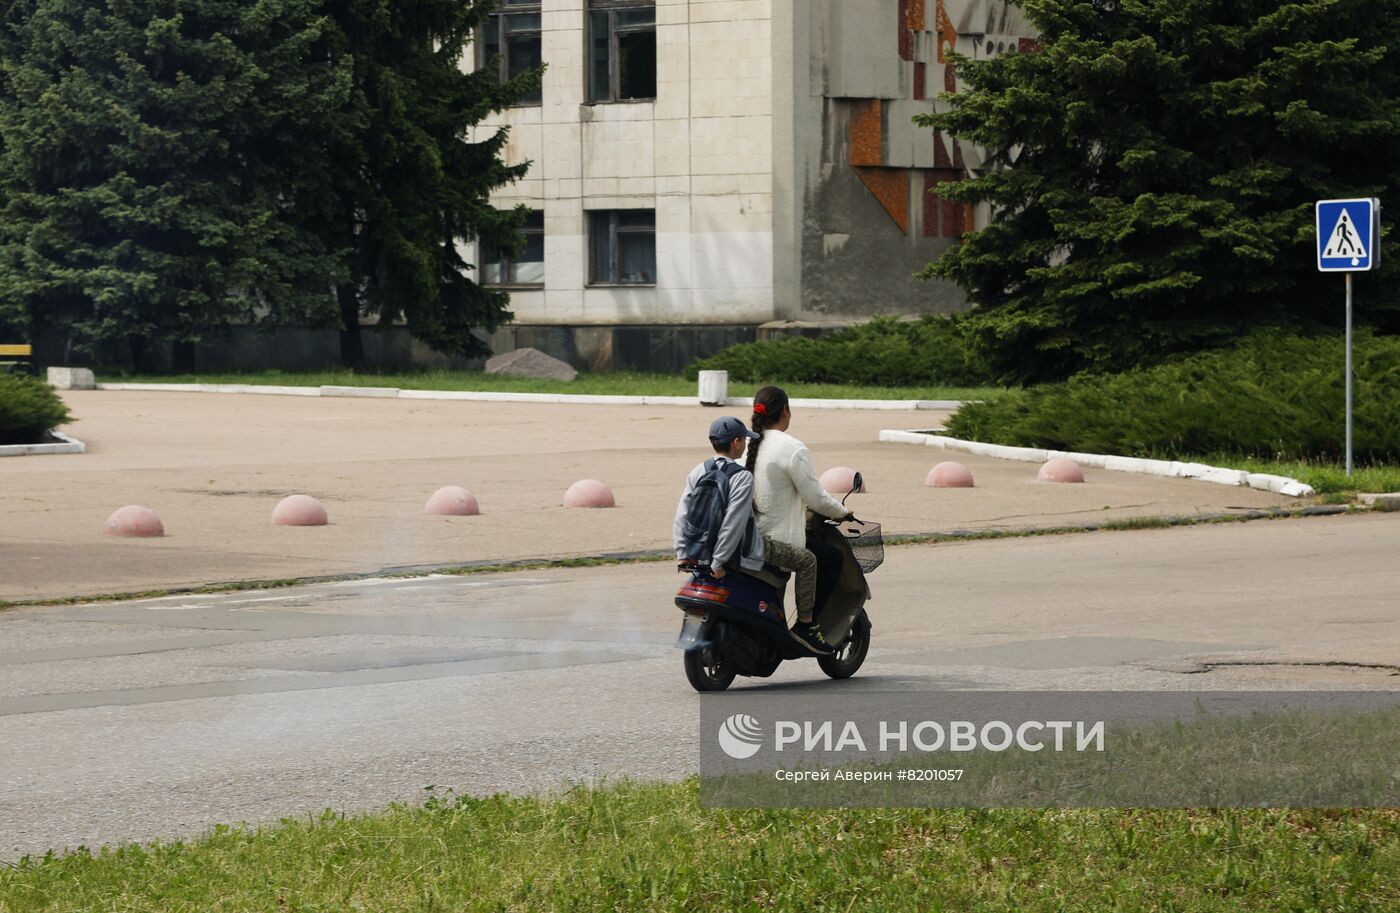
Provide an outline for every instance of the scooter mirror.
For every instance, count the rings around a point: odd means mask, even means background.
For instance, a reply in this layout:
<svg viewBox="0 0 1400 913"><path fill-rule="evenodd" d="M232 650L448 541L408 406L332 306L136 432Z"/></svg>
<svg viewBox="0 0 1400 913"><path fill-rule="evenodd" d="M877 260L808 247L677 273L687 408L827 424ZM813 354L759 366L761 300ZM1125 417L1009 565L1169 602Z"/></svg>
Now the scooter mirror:
<svg viewBox="0 0 1400 913"><path fill-rule="evenodd" d="M852 492L861 492L863 489L863 481L862 474L858 471L853 474Z"/></svg>

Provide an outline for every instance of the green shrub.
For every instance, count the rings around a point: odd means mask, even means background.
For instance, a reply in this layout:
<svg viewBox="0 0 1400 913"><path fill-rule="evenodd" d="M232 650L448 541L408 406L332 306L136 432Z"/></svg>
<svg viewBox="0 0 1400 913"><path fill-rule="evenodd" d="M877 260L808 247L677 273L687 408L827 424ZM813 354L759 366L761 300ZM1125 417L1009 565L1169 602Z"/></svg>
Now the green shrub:
<svg viewBox="0 0 1400 913"><path fill-rule="evenodd" d="M50 385L28 376L0 375L0 444L32 443L41 441L46 432L71 420L71 416L66 406Z"/></svg>
<svg viewBox="0 0 1400 913"><path fill-rule="evenodd" d="M1081 375L1064 382L1015 391L994 401L966 406L947 424L951 435L994 443L1164 458L1207 453L1223 453L1271 459L1337 459L1344 453L1344 343L1340 337L1296 337L1269 332L1249 337L1235 348L1198 354L1175 362L1113 375ZM1359 334L1356 340L1355 449L1358 463L1400 460L1400 338Z"/></svg>
<svg viewBox="0 0 1400 913"><path fill-rule="evenodd" d="M914 322L879 317L868 323L819 338L797 337L741 344L688 366L685 377L693 381L700 370L726 370L736 382L820 383L877 386L907 386L930 385L975 386L995 383L986 364L972 355L958 320L927 316Z"/></svg>

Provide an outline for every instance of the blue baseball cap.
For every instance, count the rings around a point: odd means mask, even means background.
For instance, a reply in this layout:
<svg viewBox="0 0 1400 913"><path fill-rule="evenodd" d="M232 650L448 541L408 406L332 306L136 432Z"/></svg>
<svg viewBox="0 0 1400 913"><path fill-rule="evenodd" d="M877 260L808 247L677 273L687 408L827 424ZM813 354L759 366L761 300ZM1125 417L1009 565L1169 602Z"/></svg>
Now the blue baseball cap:
<svg viewBox="0 0 1400 913"><path fill-rule="evenodd" d="M729 443L741 437L752 439L759 439L760 435L747 429L739 419L731 416L726 416L715 420L711 425L709 431L709 437L711 441Z"/></svg>

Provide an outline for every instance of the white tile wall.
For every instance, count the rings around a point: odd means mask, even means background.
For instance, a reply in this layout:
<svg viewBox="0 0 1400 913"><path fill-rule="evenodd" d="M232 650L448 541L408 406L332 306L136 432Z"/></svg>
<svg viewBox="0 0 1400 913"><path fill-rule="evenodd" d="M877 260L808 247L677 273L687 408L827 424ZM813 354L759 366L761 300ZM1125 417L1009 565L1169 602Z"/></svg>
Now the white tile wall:
<svg viewBox="0 0 1400 913"><path fill-rule="evenodd" d="M525 202L546 212L546 289L513 294L512 308L521 323L699 323L760 322L773 319L772 216L772 81L770 0L658 0L658 98L653 102L606 105L585 105L585 0L543 0L543 53L547 62L542 105L505 111L480 129L510 128L509 159L533 161L529 176L495 195L500 206ZM589 288L585 210L633 207L657 209L657 288Z"/></svg>

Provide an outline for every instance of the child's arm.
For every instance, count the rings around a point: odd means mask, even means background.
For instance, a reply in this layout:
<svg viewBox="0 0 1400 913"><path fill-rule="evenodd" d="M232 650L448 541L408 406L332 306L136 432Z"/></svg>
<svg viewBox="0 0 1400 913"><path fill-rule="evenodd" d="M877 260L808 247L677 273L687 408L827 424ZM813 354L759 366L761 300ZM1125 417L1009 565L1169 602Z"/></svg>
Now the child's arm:
<svg viewBox="0 0 1400 913"><path fill-rule="evenodd" d="M729 499L725 515L716 542L712 558L712 568L721 569L733 558L742 544L752 510L753 494L753 475L746 470L735 473L729 480Z"/></svg>
<svg viewBox="0 0 1400 913"><path fill-rule="evenodd" d="M683 558L685 516L687 512L687 503L693 486L692 479L688 476L679 500L673 524L673 547L678 559Z"/></svg>

